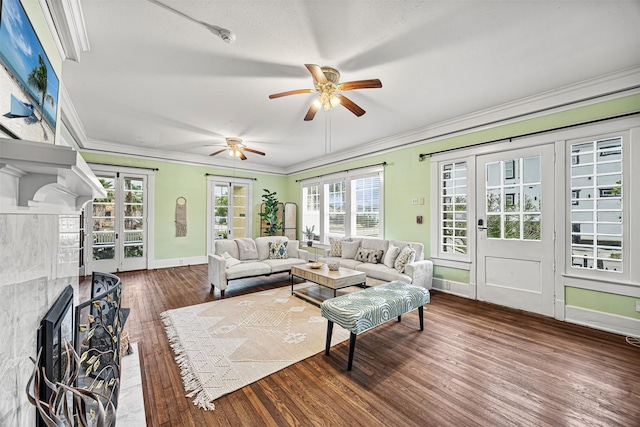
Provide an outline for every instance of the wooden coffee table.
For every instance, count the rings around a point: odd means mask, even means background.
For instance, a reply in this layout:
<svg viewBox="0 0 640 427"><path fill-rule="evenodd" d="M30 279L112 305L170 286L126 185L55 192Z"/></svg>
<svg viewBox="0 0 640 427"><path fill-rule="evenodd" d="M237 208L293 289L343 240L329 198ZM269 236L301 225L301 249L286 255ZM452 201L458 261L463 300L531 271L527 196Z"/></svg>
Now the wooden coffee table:
<svg viewBox="0 0 640 427"><path fill-rule="evenodd" d="M326 264L319 268L315 269L310 267L309 264L292 266L291 271L291 280L292 294L316 305L329 298L337 296L337 291L343 289L354 286L364 287L366 282L366 277L365 273L341 267L336 271L329 270ZM294 290L294 276L319 285L319 287L306 285Z"/></svg>

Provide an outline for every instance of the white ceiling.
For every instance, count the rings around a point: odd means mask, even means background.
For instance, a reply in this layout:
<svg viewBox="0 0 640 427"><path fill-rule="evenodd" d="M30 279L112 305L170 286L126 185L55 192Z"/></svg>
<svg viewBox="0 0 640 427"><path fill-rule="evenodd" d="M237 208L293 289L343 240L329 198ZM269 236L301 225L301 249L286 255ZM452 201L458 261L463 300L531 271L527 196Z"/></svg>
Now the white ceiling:
<svg viewBox="0 0 640 427"><path fill-rule="evenodd" d="M251 154L237 166L288 173L329 158L350 157L377 141L403 141L399 136L445 121L608 74L640 66L640 1L253 1L159 0L177 10L206 23L230 29L238 38L229 45L199 25L145 0L81 0L90 46L77 63L65 60L62 77L88 140L80 142L84 148L224 165L231 163L224 154L208 157L227 136L242 138L249 147L266 152L266 157ZM312 122L302 120L316 94L296 95L270 100L268 94L313 87L305 62L338 68L342 81L380 78L384 87L344 92L347 96L368 112L359 118L341 106L330 112L331 146L326 141L327 113L320 110Z"/></svg>

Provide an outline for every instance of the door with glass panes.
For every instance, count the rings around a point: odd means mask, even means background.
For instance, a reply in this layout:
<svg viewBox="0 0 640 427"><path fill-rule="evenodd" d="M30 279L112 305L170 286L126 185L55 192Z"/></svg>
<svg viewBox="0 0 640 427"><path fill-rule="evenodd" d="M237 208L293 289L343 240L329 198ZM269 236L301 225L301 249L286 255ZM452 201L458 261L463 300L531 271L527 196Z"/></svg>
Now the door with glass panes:
<svg viewBox="0 0 640 427"><path fill-rule="evenodd" d="M550 316L554 314L554 145L534 147L477 156L477 299Z"/></svg>
<svg viewBox="0 0 640 427"><path fill-rule="evenodd" d="M92 202L90 226L90 239L91 247L89 251L91 258L89 262L92 271L113 272L147 269L146 232L147 225L146 192L146 176L142 175L115 173L102 173L96 172L96 176L107 191L107 197L96 199Z"/></svg>
<svg viewBox="0 0 640 427"><path fill-rule="evenodd" d="M219 239L227 239L251 237L250 194L250 183L234 183L226 181L209 181L209 236L208 240L209 252L213 251L213 241Z"/></svg>

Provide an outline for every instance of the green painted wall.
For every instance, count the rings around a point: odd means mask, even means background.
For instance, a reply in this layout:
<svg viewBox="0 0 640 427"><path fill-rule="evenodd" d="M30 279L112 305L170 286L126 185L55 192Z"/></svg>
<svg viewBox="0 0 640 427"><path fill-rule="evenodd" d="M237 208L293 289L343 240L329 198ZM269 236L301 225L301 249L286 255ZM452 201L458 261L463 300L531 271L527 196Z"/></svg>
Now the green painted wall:
<svg viewBox="0 0 640 427"><path fill-rule="evenodd" d="M171 259L193 257L206 255L207 178L205 173L233 176L233 171L228 169L191 165L160 161L89 153L83 153L83 158L88 162L112 164L135 167L159 168L155 173L154 228L154 242L155 260ZM259 210L263 188L285 194L285 177L236 171L235 177L257 178L253 183L253 236L259 236ZM187 201L187 237L175 237L175 206L177 197L185 197Z"/></svg>
<svg viewBox="0 0 640 427"><path fill-rule="evenodd" d="M640 110L640 94L623 98L490 129L361 159L351 161L285 177L266 174L237 173L237 177L255 177L254 187L254 236L259 235L259 209L263 187L277 192L281 201L295 202L300 206L300 185L296 180L385 162L385 238L418 241L425 245L425 256L430 257L430 164L428 160L418 162L418 155L449 148L469 146L484 142L598 119ZM120 164L126 166L156 167L160 169L155 175L156 192L155 203L155 244L156 260L205 255L206 248L206 172L230 175L231 170L105 155L83 154L87 161ZM636 318L635 307L620 309L631 304L629 297L589 291L595 295L572 292L567 294L567 301L571 297L571 305ZM175 199L182 195L188 199L188 236L184 238L174 238L174 217ZM469 271L451 268L436 267L434 274L436 278L469 284ZM410 202L415 198L425 198L425 205L414 205ZM423 224L416 224L416 215L423 215Z"/></svg>
<svg viewBox="0 0 640 427"><path fill-rule="evenodd" d="M635 311L635 305L638 298L601 292L590 290L571 287L565 287L565 304L571 306L579 307L608 313L640 320L640 313Z"/></svg>

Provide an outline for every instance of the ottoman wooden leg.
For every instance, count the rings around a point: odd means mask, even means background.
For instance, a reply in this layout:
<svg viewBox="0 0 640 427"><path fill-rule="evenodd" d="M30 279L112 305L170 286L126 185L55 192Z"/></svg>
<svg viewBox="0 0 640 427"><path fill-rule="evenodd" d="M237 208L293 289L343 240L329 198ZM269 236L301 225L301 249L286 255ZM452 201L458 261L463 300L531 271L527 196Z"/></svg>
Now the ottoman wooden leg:
<svg viewBox="0 0 640 427"><path fill-rule="evenodd" d="M350 337L349 353L348 360L348 365L347 369L349 372L352 368L353 359L354 353L355 348L356 338L357 335L355 333L351 332Z"/></svg>
<svg viewBox="0 0 640 427"><path fill-rule="evenodd" d="M332 321L328 321L327 327L326 344L325 351L325 355L328 355L330 351L331 342L333 326L333 322Z"/></svg>

